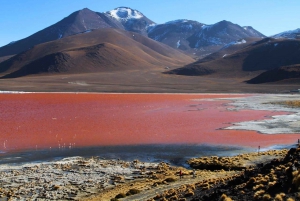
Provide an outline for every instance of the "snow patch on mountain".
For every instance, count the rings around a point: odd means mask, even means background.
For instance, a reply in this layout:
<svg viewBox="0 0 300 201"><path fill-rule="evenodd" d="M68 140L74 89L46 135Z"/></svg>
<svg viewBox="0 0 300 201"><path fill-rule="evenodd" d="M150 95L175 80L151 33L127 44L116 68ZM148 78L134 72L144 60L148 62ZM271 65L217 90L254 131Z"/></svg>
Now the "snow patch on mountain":
<svg viewBox="0 0 300 201"><path fill-rule="evenodd" d="M180 40L178 40L177 43L177 48L181 47L180 46Z"/></svg>
<svg viewBox="0 0 300 201"><path fill-rule="evenodd" d="M175 20L164 23L167 24L172 24L185 23L189 21L185 19L177 19L179 20Z"/></svg>
<svg viewBox="0 0 300 201"><path fill-rule="evenodd" d="M222 49L224 49L234 45L238 45L243 44L247 42L245 39L240 40L231 42L223 47Z"/></svg>
<svg viewBox="0 0 300 201"><path fill-rule="evenodd" d="M198 40L196 44L195 43L195 48L199 48L201 44L204 40L206 43L209 43L213 45L222 45L223 43L220 38L207 36L203 35L201 40Z"/></svg>
<svg viewBox="0 0 300 201"><path fill-rule="evenodd" d="M146 29L149 34L157 25L156 23L152 23L152 24L147 25Z"/></svg>
<svg viewBox="0 0 300 201"><path fill-rule="evenodd" d="M300 36L300 28L298 28L298 29L286 31L284 32L282 32L273 36L270 37L274 38L283 38L294 39L298 36Z"/></svg>
<svg viewBox="0 0 300 201"><path fill-rule="evenodd" d="M144 17L144 15L138 11L127 7L119 7L115 9L107 12L109 15L119 21L126 21L132 19L139 19L143 17Z"/></svg>

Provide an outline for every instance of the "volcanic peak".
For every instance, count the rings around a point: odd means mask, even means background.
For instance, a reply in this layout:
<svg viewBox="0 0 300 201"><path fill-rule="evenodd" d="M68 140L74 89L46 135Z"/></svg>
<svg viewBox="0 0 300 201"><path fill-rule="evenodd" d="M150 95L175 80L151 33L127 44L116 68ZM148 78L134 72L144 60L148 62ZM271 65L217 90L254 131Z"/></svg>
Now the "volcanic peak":
<svg viewBox="0 0 300 201"><path fill-rule="evenodd" d="M144 17L144 15L140 12L134 9L132 9L128 7L118 7L112 10L107 12L107 14L108 14L112 17L119 21L126 21L132 19L139 19Z"/></svg>

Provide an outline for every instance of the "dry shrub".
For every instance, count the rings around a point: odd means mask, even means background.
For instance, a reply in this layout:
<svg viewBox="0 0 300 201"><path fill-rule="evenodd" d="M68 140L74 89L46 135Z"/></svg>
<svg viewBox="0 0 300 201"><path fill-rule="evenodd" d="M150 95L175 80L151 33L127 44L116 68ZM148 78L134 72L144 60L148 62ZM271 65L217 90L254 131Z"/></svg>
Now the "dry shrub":
<svg viewBox="0 0 300 201"><path fill-rule="evenodd" d="M264 194L263 197L263 201L270 201L272 197L268 194Z"/></svg>
<svg viewBox="0 0 300 201"><path fill-rule="evenodd" d="M140 190L136 189L130 189L126 194L127 196L136 194L140 193Z"/></svg>
<svg viewBox="0 0 300 201"><path fill-rule="evenodd" d="M298 171L294 171L293 174L293 179L292 183L296 186L297 190L300 186L300 175Z"/></svg>
<svg viewBox="0 0 300 201"><path fill-rule="evenodd" d="M259 199L261 195L265 193L265 191L264 190L260 190L256 192L255 191L254 198L255 200Z"/></svg>
<svg viewBox="0 0 300 201"><path fill-rule="evenodd" d="M120 193L114 197L118 199L119 198L125 198L126 196L127 195L123 193Z"/></svg>
<svg viewBox="0 0 300 201"><path fill-rule="evenodd" d="M175 195L171 197L167 200L172 201L177 201L179 199L177 195Z"/></svg>
<svg viewBox="0 0 300 201"><path fill-rule="evenodd" d="M285 201L296 201L292 198L289 198Z"/></svg>
<svg viewBox="0 0 300 201"><path fill-rule="evenodd" d="M277 182L275 181L271 182L269 182L268 185L270 187L274 186Z"/></svg>
<svg viewBox="0 0 300 201"><path fill-rule="evenodd" d="M167 178L163 181L170 182L175 182L177 179L173 177L168 177L170 178Z"/></svg>
<svg viewBox="0 0 300 201"><path fill-rule="evenodd" d="M283 201L283 199L281 195L280 194L276 194L274 201Z"/></svg>
<svg viewBox="0 0 300 201"><path fill-rule="evenodd" d="M55 185L53 186L53 190L58 190L60 187L61 186Z"/></svg>
<svg viewBox="0 0 300 201"><path fill-rule="evenodd" d="M254 185L253 190L256 190L260 188L263 188L265 186L262 184L260 184L255 186Z"/></svg>
<svg viewBox="0 0 300 201"><path fill-rule="evenodd" d="M184 196L186 197L190 197L194 195L194 192L190 190L186 193L185 194Z"/></svg>
<svg viewBox="0 0 300 201"><path fill-rule="evenodd" d="M279 194L283 199L285 197L286 195L286 194L282 192Z"/></svg>
<svg viewBox="0 0 300 201"><path fill-rule="evenodd" d="M226 194L222 194L222 196L220 198L221 201L225 201L223 200L228 197L227 196Z"/></svg>

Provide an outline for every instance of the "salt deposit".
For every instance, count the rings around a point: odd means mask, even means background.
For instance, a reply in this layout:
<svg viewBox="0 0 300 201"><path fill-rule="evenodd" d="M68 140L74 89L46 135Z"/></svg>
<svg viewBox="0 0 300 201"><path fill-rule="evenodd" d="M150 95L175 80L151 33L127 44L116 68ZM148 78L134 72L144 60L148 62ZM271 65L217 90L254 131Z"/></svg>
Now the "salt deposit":
<svg viewBox="0 0 300 201"><path fill-rule="evenodd" d="M147 173L149 169L156 168L159 164L141 162L137 161L127 162L119 160L101 160L98 158L92 158L73 157L54 162L32 163L17 165L0 165L0 197L14 200L18 199L43 200L51 199L58 200L77 199L95 194L105 189L113 187L121 183L137 178L142 178L147 177Z"/></svg>

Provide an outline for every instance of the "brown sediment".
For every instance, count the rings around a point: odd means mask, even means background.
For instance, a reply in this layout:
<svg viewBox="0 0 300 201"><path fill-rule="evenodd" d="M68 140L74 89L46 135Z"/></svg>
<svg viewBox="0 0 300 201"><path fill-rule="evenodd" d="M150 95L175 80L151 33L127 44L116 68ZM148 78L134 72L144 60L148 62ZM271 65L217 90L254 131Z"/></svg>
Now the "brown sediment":
<svg viewBox="0 0 300 201"><path fill-rule="evenodd" d="M277 144L291 144L297 139L297 135L289 134L267 135L260 134L254 131L219 130L235 122L264 119L268 116L279 114L279 112L246 110L234 111L227 110L229 101L223 100L216 100L215 98L229 98L251 96L239 94L93 94L85 93L81 94L69 93L31 93L29 94L0 94L0 120L1 124L0 131L0 150L11 151L30 149L38 149L81 146L116 145L180 143L185 144L211 144L236 145L257 147L258 145L262 147Z"/></svg>

